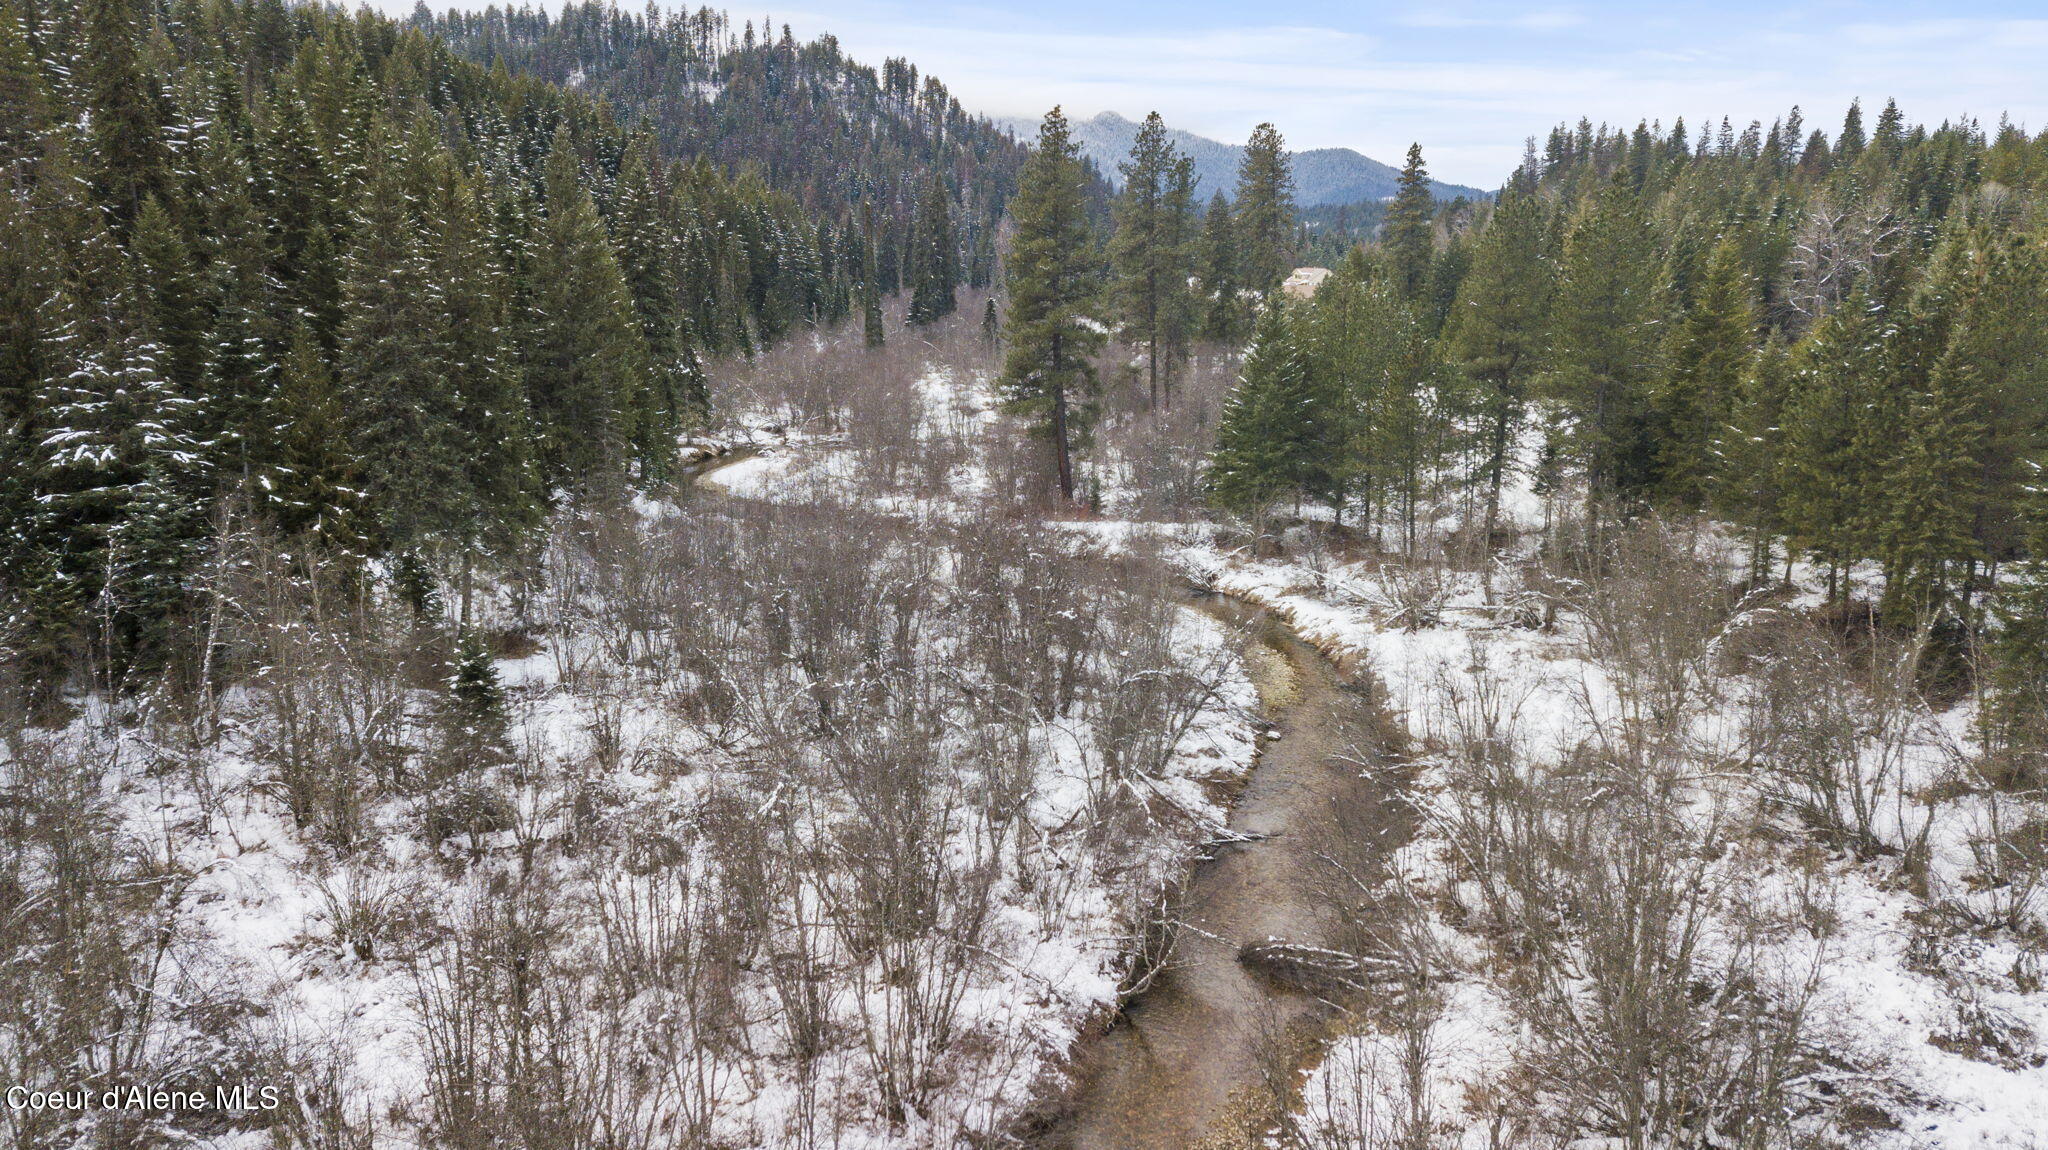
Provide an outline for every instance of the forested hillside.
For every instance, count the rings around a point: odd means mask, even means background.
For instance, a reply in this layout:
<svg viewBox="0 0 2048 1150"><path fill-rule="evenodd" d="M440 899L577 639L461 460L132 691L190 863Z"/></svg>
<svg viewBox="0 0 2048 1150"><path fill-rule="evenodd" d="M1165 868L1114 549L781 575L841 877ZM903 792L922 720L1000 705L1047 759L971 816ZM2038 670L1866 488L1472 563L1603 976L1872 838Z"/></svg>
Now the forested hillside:
<svg viewBox="0 0 2048 1150"><path fill-rule="evenodd" d="M790 193L818 218L837 224L843 243L855 245L860 227L873 230L877 273L884 295L911 283L919 213L937 179L954 213L966 280L974 287L986 286L996 273L996 230L1024 155L1021 147L987 121L965 112L936 76L925 76L907 59L889 58L879 70L847 58L830 34L800 45L785 24L779 31L750 19L737 29L727 13L706 8L642 15L588 0L553 13L526 7L416 17L413 24L443 38L457 54L489 67L501 65L608 100L630 125L650 129L670 156L704 159L726 172L754 171L773 188Z"/></svg>
<svg viewBox="0 0 2048 1150"><path fill-rule="evenodd" d="M841 181L835 203L800 178L775 191L759 173L676 159L662 117L623 123L609 100L464 59L432 33L377 17L263 0L142 5L125 0L7 5L0 19L5 185L0 201L0 415L8 667L38 692L60 688L85 644L107 674L189 650L194 567L227 516L358 557L390 556L419 588L512 555L560 495L660 477L679 431L706 417L702 355L757 348L796 328L834 321L900 282L918 287L928 315L944 314L962 270L951 185L900 144L819 158L807 172ZM872 162L874 183L914 196L917 235L937 237L914 252L903 228L888 230L892 283L880 286L869 214L849 211ZM1000 208L1001 162L959 172L983 227ZM785 60L787 45L726 56L731 85ZM935 130L970 132L940 91ZM711 152L736 144L717 120L702 127ZM888 104L913 117L907 88ZM779 113L758 123L817 124Z"/></svg>

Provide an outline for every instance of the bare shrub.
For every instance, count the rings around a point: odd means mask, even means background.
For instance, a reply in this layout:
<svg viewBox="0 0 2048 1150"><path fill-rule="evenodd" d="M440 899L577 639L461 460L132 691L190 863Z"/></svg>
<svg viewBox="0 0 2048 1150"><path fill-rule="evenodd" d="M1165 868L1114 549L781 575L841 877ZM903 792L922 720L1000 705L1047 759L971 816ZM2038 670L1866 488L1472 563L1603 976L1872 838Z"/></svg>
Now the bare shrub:
<svg viewBox="0 0 2048 1150"><path fill-rule="evenodd" d="M186 926L185 904L193 879L123 823L112 801L122 770L116 744L89 738L67 742L10 724L0 756L0 1078L25 1090L89 1091L157 1085L209 1091L249 1053L247 1023L255 1009L232 979L212 977L200 942ZM168 1144L212 1121L186 1112L107 1109L96 1106L0 1110L0 1129L17 1146Z"/></svg>
<svg viewBox="0 0 2048 1150"><path fill-rule="evenodd" d="M1784 1144L1792 1115L1813 1105L1791 1095L1819 1056L1806 1032L1808 1003L1818 979L1821 949L1807 966L1778 970L1761 946L1789 923L1814 920L1811 909L1743 908L1743 859L1729 852L1727 801L1718 789L1696 785L1708 772L1686 732L1702 701L1700 681L1725 609L1718 599L1668 602L1644 585L1646 566L1624 557L1582 588L1590 644L1606 656L1603 665L1644 700L1628 720L1641 734L1589 738L1554 762L1535 757L1520 745L1519 702L1483 657L1468 671L1474 686L1449 708L1445 732L1455 788L1438 814L1460 860L1459 876L1479 892L1479 921L1510 966L1503 986L1533 1041L1520 1067L1528 1091L1552 1101L1546 1112L1563 1116L1560 1137L1597 1133L1644 1147L1716 1134L1759 1146Z"/></svg>

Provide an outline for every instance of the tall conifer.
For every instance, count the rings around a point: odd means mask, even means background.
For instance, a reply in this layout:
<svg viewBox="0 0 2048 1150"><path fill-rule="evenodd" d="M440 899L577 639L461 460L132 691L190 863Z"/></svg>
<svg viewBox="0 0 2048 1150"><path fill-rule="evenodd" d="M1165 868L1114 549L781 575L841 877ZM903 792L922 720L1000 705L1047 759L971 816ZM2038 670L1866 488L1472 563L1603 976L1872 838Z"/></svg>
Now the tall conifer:
<svg viewBox="0 0 2048 1150"><path fill-rule="evenodd" d="M1087 434L1095 413L1097 380L1091 358L1103 341L1102 327L1090 313L1099 282L1095 239L1087 211L1088 176L1059 107L1046 115L1013 205L1016 233L1007 266L1009 305L1004 327L1009 346L1001 381L1012 409L1034 417L1053 449L1061 498L1072 503L1075 490L1071 451Z"/></svg>

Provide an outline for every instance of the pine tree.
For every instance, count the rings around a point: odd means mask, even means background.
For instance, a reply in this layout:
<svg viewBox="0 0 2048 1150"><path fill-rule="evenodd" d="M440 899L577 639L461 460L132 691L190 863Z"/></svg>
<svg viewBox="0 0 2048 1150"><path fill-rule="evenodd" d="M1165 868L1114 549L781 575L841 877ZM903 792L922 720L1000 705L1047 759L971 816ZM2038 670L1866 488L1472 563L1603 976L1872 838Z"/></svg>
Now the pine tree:
<svg viewBox="0 0 2048 1150"><path fill-rule="evenodd" d="M275 388L276 368L289 327L281 321L286 301L280 298L275 251L261 212L251 194L252 174L240 143L229 133L210 134L198 158L199 181L210 190L203 199L204 213L189 233L203 238L204 291L212 319L207 371L209 429L206 435L214 469L225 483L260 488L265 481L272 422L267 406ZM334 316L314 316L338 322L339 304L338 268Z"/></svg>
<svg viewBox="0 0 2048 1150"><path fill-rule="evenodd" d="M1347 349L1348 379L1329 399L1356 414L1344 434L1352 457L1360 462L1358 477L1366 486L1365 522L1371 526L1380 511L1396 517L1404 547L1411 551L1416 546L1427 488L1441 458L1448 408L1436 379L1437 354L1415 305L1405 298L1383 267L1368 262L1359 248L1339 274L1344 288L1325 303L1318 291L1316 313L1338 322L1320 345ZM1336 308L1349 297L1352 306L1340 314Z"/></svg>
<svg viewBox="0 0 2048 1150"><path fill-rule="evenodd" d="M1872 540L1887 574L1880 611L1886 619L1931 626L1941 618L1956 571L1977 557L1970 514L1980 502L1981 459L1987 430L1974 403L1966 366L1950 363L1938 371L1932 392L1914 401L1907 423L1905 441L1881 472L1884 478L1882 510L1875 517Z"/></svg>
<svg viewBox="0 0 2048 1150"><path fill-rule="evenodd" d="M504 690L488 648L474 629L462 629L446 679L446 691L436 699L434 712L443 762L437 772L442 778L468 776L482 769L512 760L510 718Z"/></svg>
<svg viewBox="0 0 2048 1150"><path fill-rule="evenodd" d="M434 355L442 373L451 438L462 464L462 488L468 509L447 540L460 548L463 567L461 620L468 621L470 572L479 551L508 552L524 532L536 525L540 500L531 449L532 427L508 320L508 286L493 253L480 187L444 159L433 166L425 231L430 272L438 286ZM642 416L660 432L672 433L688 387L669 375L656 377L668 389L642 404ZM643 467L658 475L672 450L672 442L650 443L643 439ZM669 351L693 366L688 348ZM671 364L672 374L685 366Z"/></svg>
<svg viewBox="0 0 2048 1150"><path fill-rule="evenodd" d="M0 171L7 171L41 151L42 139L50 124L52 104L43 76L13 6L0 8Z"/></svg>
<svg viewBox="0 0 2048 1150"><path fill-rule="evenodd" d="M1012 207L1016 232L1007 265L1009 305L1004 327L1010 345L1001 378L1011 409L1037 418L1053 449L1062 499L1071 504L1075 489L1071 456L1073 447L1085 438L1094 417L1097 381L1091 358L1103 341L1100 325L1088 314L1098 287L1095 241L1087 210L1088 176L1059 107L1046 115Z"/></svg>
<svg viewBox="0 0 2048 1150"><path fill-rule="evenodd" d="M1115 231L1110 251L1125 332L1146 348L1148 396L1156 405L1162 393L1162 379L1170 396L1173 364L1186 355L1193 322L1193 300L1187 287L1192 270L1193 212L1193 163L1171 144L1162 116L1153 111L1141 127L1128 160L1120 165L1125 184L1114 210Z"/></svg>
<svg viewBox="0 0 2048 1150"><path fill-rule="evenodd" d="M2037 786L2048 783L2048 701L2048 521L2038 503L2033 509L2035 524L2026 556L1993 599L1990 613L1996 624L1989 632L1989 697L1981 721L1987 744L2017 758L2022 770L2014 772Z"/></svg>
<svg viewBox="0 0 2048 1150"><path fill-rule="evenodd" d="M429 174L421 170L423 139L416 133L405 147L396 141L378 146L355 226L344 286L346 320L340 335L340 382L349 412L353 452L362 462L365 491L380 547L403 553L417 552L457 533L472 507L463 477L463 450L448 410L448 372L437 339L441 331L441 286L421 233L426 207L422 200Z"/></svg>
<svg viewBox="0 0 2048 1150"><path fill-rule="evenodd" d="M1715 432L1713 506L1751 530L1751 580L1761 584L1770 574L1772 540L1786 530L1779 473L1784 457L1784 411L1789 399L1792 370L1789 347L1776 336L1757 349L1747 363L1731 403L1727 420Z"/></svg>
<svg viewBox="0 0 2048 1150"><path fill-rule="evenodd" d="M1741 244L1728 236L1715 246L1700 292L1675 328L1666 359L1669 366L1662 386L1653 397L1653 432L1657 437L1657 482L1663 498L1674 505L1691 508L1704 504L1716 473L1715 447L1752 355L1757 327L1757 306Z"/></svg>
<svg viewBox="0 0 2048 1150"><path fill-rule="evenodd" d="M1860 99L1853 100L1847 112L1833 152L1833 160L1838 165L1852 162L1862 154L1866 143Z"/></svg>
<svg viewBox="0 0 2048 1150"><path fill-rule="evenodd" d="M1872 426L1872 394L1882 358L1881 335L1868 298L1860 290L1822 319L1793 353L1791 397L1786 402L1781 480L1786 527L1793 540L1828 565L1830 599L1844 593L1840 572L1859 553L1869 536L1869 493L1876 491L1875 474L1895 429Z"/></svg>
<svg viewBox="0 0 2048 1150"><path fill-rule="evenodd" d="M208 330L199 277L188 249L167 211L154 196L145 196L130 238L130 249L137 262L152 336L163 348L162 370L171 381L188 392L200 386L208 363Z"/></svg>
<svg viewBox="0 0 2048 1150"><path fill-rule="evenodd" d="M165 161L162 128L167 110L139 58L140 22L132 0L85 0L84 9L85 32L81 76L89 101L94 179L120 223L132 221L146 196L163 189Z"/></svg>
<svg viewBox="0 0 2048 1150"><path fill-rule="evenodd" d="M1445 341L1451 356L1460 363L1472 385L1465 398L1482 429L1479 477L1487 489L1483 537L1489 550L1498 524L1501 494L1509 469L1514 435L1525 414L1528 385L1541 365L1554 277L1543 201L1520 192L1503 198L1479 239L1471 274L1464 280L1446 326ZM1490 586L1491 563L1481 569Z"/></svg>
<svg viewBox="0 0 2048 1150"><path fill-rule="evenodd" d="M680 309L674 276L676 262L675 239L668 223L664 192L657 186L655 144L652 135L644 132L634 136L623 158L610 221L618 263L633 303L635 317L647 353L648 385L639 391L631 423L635 429L634 453L644 476L657 479L666 474L677 432L683 424L701 417L688 382L695 360Z"/></svg>
<svg viewBox="0 0 2048 1150"><path fill-rule="evenodd" d="M302 318L295 326L281 373L277 407L280 437L274 453L279 467L266 506L274 523L287 537L306 535L330 548L354 549L366 543L360 496L360 467L347 438L349 422L338 383L310 323Z"/></svg>
<svg viewBox="0 0 2048 1150"><path fill-rule="evenodd" d="M1328 437L1325 433L1328 410L1313 381L1307 357L1301 351L1285 305L1276 299L1264 307L1245 357L1239 384L1225 403L1207 473L1209 496L1218 507L1262 521L1271 504L1285 495L1312 495L1330 490Z"/></svg>
<svg viewBox="0 0 2048 1150"><path fill-rule="evenodd" d="M1873 130L1871 144L1874 151L1886 165L1896 164L1904 144L1904 119L1895 99L1890 99L1880 114Z"/></svg>
<svg viewBox="0 0 2048 1150"><path fill-rule="evenodd" d="M1279 131L1269 122L1256 126L1244 149L1234 201L1235 231L1240 247L1240 267L1244 286L1262 294L1277 290L1294 266L1293 244L1296 215L1291 160Z"/></svg>
<svg viewBox="0 0 2048 1150"><path fill-rule="evenodd" d="M860 292L861 297L864 346L871 349L885 346L886 334L880 300L881 292L877 265L875 224L872 203L864 202L862 206L863 226L867 241L863 246L864 259Z"/></svg>
<svg viewBox="0 0 2048 1150"><path fill-rule="evenodd" d="M647 385L646 352L629 291L581 174L573 138L566 123L556 132L542 172L544 217L537 238L533 272L534 329L525 359L527 392L538 424L544 473L550 483L570 487L602 487L620 475L637 430L632 420Z"/></svg>
<svg viewBox="0 0 2048 1150"><path fill-rule="evenodd" d="M1201 241L1201 288L1206 301L1199 330L1204 338L1233 345L1245 338L1250 313L1243 298L1243 281L1240 271L1241 248L1230 206L1219 190L1213 197L1205 214Z"/></svg>
<svg viewBox="0 0 2048 1150"><path fill-rule="evenodd" d="M956 311L955 285L958 279L956 251L957 243L948 206L950 198L942 178L934 172L919 206L913 262L913 295L908 314L909 322L921 325L930 324Z"/></svg>
<svg viewBox="0 0 2048 1150"><path fill-rule="evenodd" d="M1389 254L1391 272L1395 285L1408 298L1418 298L1430 271L1434 245L1433 227L1435 203L1419 144L1411 144L1399 180L1399 189L1385 216L1381 239Z"/></svg>
<svg viewBox="0 0 2048 1150"><path fill-rule="evenodd" d="M1638 493L1651 475L1653 445L1647 436L1645 390L1654 360L1656 241L1640 206L1622 185L1611 184L1588 197L1575 214L1566 233L1553 315L1549 381L1553 395L1562 401L1575 420L1574 448L1594 492L1602 496Z"/></svg>
<svg viewBox="0 0 2048 1150"><path fill-rule="evenodd" d="M1929 390L1957 390L1960 401L1974 410L1984 432L1975 454L1980 471L1977 501L1967 514L1981 555L1999 563L2024 555L2033 530L2028 519L2041 483L2039 468L2048 452L2048 314L2038 303L2048 291L2048 245L2024 235L1994 239L1980 234L1964 242L1978 255L1969 286L1941 294L1953 297L1954 321L1945 328L1942 348L1929 373Z"/></svg>

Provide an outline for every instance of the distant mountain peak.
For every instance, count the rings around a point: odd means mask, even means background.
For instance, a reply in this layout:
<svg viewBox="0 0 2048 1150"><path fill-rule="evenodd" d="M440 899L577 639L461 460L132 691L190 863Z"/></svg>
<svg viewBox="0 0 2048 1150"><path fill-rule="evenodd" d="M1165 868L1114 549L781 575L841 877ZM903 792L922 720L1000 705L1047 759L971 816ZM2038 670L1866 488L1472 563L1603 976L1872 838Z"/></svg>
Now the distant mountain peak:
<svg viewBox="0 0 2048 1150"><path fill-rule="evenodd" d="M1320 148L1296 152L1293 156L1297 203L1303 208L1389 199L1398 189L1399 169L1346 148ZM1116 166L1127 158L1140 124L1113 110L1069 122L1072 134L1081 151L1115 187L1123 181ZM1199 182L1198 196L1205 200L1219 189L1227 198L1234 192L1237 168L1242 155L1242 147L1169 127L1169 136L1180 150L1192 159ZM1441 200L1463 196L1477 200L1491 194L1478 189L1432 181L1432 189ZM1028 142L1037 133L1037 121L1007 118L995 121Z"/></svg>

